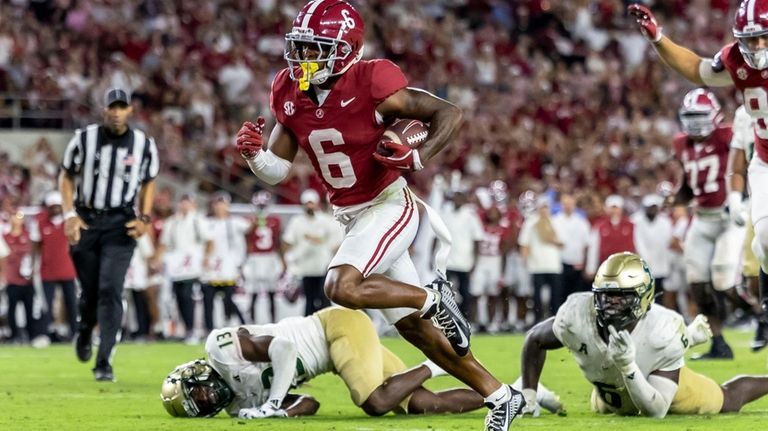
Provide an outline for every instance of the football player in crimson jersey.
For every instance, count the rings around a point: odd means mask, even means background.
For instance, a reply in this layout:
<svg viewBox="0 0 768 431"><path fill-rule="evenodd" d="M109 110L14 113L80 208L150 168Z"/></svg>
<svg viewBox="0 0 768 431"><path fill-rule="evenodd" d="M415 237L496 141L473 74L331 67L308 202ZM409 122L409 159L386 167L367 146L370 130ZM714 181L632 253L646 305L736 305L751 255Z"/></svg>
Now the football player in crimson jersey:
<svg viewBox="0 0 768 431"><path fill-rule="evenodd" d="M315 0L303 6L286 37L285 58L289 66L277 74L272 84L270 105L277 122L270 135L268 149L263 149L264 118L244 124L237 136L237 148L257 177L272 185L284 180L299 147L305 151L316 171L322 178L337 218L345 227L345 238L329 266L325 289L330 300L346 307L379 309L407 340L419 348L433 361L482 395L491 409L486 418L486 429L506 430L525 404L520 393L502 384L478 363L469 351L470 327L455 302L449 283L440 277L423 289L407 251L417 232L419 215L415 208L415 199L401 175L403 171L417 171L447 145L461 123L462 112L459 108L425 91L407 87L408 81L396 65L386 60L363 61L364 23L356 10L347 2L339 0ZM382 144L391 155L377 154L377 145L386 125L396 118L414 118L430 124L429 140L418 150L391 142ZM429 319L436 322L444 337Z"/></svg>
<svg viewBox="0 0 768 431"><path fill-rule="evenodd" d="M733 359L733 353L721 334L721 322L714 290L722 291L733 286L713 286L712 270L714 262L716 243L727 234L731 224L725 211L726 195L725 174L732 134L731 125L721 124L720 104L712 93L704 89L695 89L686 94L678 114L683 132L674 137L673 146L674 157L681 163L683 172L681 184L675 196L675 204L687 204L692 198L695 204L693 218L685 238L684 253L687 280L700 311L708 317L714 334L711 350L700 358ZM737 260L733 262L734 275L728 279L736 279ZM730 255L739 256L735 251Z"/></svg>
<svg viewBox="0 0 768 431"><path fill-rule="evenodd" d="M484 232L484 239L479 243L478 252L478 258L472 275L471 292L473 296L479 297L485 295L487 300L487 330L492 333L498 332L505 325L509 310L509 301L507 289L502 287L502 271L505 265L505 257L503 247L508 234L507 228L501 225L502 213L496 205L491 205L482 216ZM501 308L501 322L495 321L497 308Z"/></svg>
<svg viewBox="0 0 768 431"><path fill-rule="evenodd" d="M732 31L737 41L724 46L713 58L703 58L686 48L677 44L662 34L662 29L650 9L640 4L629 5L628 12L634 16L642 34L650 41L657 52L670 67L691 82L712 87L734 86L742 92L747 111L754 120L755 148L756 155L750 164L747 180L752 184L766 184L768 180L768 0L743 0L737 10ZM756 187L751 189L751 216L755 234L752 246L761 266L760 281L764 309L768 298L768 217L768 187ZM733 208L742 206L741 196L733 193L727 198ZM730 211L733 215L739 211Z"/></svg>
<svg viewBox="0 0 768 431"><path fill-rule="evenodd" d="M280 217L276 215L268 213L267 208L272 200L272 195L269 191L261 190L253 195L252 203L256 208L256 215L251 221L251 226L246 235L247 258L242 270L245 281L246 291L251 294L250 314L252 322L256 322L256 307L259 293L265 290L268 296L270 316L270 322L277 322L276 307L276 287L280 278L286 269L285 259L280 244L282 225Z"/></svg>

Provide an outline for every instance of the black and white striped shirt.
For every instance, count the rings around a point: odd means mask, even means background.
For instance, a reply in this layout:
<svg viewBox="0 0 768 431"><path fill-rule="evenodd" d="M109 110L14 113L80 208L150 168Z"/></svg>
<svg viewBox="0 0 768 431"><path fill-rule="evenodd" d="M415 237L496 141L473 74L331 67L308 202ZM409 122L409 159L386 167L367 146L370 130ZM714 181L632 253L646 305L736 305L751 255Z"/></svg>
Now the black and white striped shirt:
<svg viewBox="0 0 768 431"><path fill-rule="evenodd" d="M100 210L124 207L133 207L140 185L155 178L159 171L159 162L157 149L153 139L140 130L131 128L121 136L113 136L100 124L92 124L83 129L78 129L66 148L62 162L62 168L74 179L76 189L75 200L75 207Z"/></svg>

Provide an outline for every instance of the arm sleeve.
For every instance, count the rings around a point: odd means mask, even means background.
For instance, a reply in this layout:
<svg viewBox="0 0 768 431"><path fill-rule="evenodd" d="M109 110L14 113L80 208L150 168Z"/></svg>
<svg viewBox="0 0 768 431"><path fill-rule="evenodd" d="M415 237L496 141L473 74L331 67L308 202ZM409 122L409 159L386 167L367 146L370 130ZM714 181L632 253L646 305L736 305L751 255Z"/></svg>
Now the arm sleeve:
<svg viewBox="0 0 768 431"><path fill-rule="evenodd" d="M635 363L631 363L628 369L622 372L623 381L632 400L643 415L658 418L662 418L666 416L678 387L678 384L667 378L655 375L650 375L647 379Z"/></svg>
<svg viewBox="0 0 768 431"><path fill-rule="evenodd" d="M275 185L282 181L288 174L292 165L291 162L277 156L269 150L265 151L261 151L253 158L247 161L248 165L256 177L270 185Z"/></svg>
<svg viewBox="0 0 768 431"><path fill-rule="evenodd" d="M284 397L285 397L289 390L294 377L297 358L297 349L293 342L283 338L274 337L269 345L268 352L274 373L272 384L269 393L268 401L276 403L275 405L280 406Z"/></svg>
<svg viewBox="0 0 768 431"><path fill-rule="evenodd" d="M699 65L699 73L703 82L710 87L724 87L733 85L733 80L728 71L719 65L719 54L713 59L703 59Z"/></svg>
<svg viewBox="0 0 768 431"><path fill-rule="evenodd" d="M69 142L65 150L61 165L62 169L66 171L71 176L77 174L80 170L82 163L83 156L82 139L82 131L78 129L75 133L73 137Z"/></svg>

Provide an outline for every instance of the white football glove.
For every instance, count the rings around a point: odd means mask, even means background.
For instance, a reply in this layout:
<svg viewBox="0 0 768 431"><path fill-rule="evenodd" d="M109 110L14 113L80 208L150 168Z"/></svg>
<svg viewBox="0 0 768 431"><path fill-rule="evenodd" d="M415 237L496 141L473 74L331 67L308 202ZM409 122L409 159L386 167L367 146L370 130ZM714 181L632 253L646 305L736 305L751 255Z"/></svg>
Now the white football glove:
<svg viewBox="0 0 768 431"><path fill-rule="evenodd" d="M707 318L707 317L699 313L695 318L687 327L687 332L690 345L687 347L691 347L708 342L711 338L713 334Z"/></svg>
<svg viewBox="0 0 768 431"><path fill-rule="evenodd" d="M277 407L275 402L271 401L268 401L258 408L243 408L239 410L238 418L243 419L257 419L273 417L287 417L287 412L284 410Z"/></svg>
<svg viewBox="0 0 768 431"><path fill-rule="evenodd" d="M735 225L740 226L745 226L744 207L742 193L737 191L733 191L728 194L728 207L729 211L730 219Z"/></svg>
<svg viewBox="0 0 768 431"><path fill-rule="evenodd" d="M631 336L627 330L622 330L618 333L612 325L608 325L609 334L608 353L613 362L620 370L624 370L630 365L635 362L635 356L636 356L634 343Z"/></svg>
<svg viewBox="0 0 768 431"><path fill-rule="evenodd" d="M534 417L540 417L540 406L538 402L536 390L530 388L526 388L521 391L526 403L526 404L521 413L523 415L530 414Z"/></svg>

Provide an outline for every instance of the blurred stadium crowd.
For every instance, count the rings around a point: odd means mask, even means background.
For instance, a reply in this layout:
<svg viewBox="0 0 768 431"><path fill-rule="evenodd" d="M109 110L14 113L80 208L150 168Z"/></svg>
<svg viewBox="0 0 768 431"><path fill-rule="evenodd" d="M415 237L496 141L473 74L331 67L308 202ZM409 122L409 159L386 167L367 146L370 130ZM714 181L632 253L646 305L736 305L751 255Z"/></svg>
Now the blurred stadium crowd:
<svg viewBox="0 0 768 431"><path fill-rule="evenodd" d="M454 260L453 275L471 280L490 278L488 286L462 289L467 313L478 296L484 310L471 312L477 321L493 330L522 329L547 315L543 301L555 309L569 289L585 289L584 281L563 283L564 267L523 268L518 248L534 254L547 244L568 243L555 259L581 276L589 272L589 227L610 213L640 214L670 192L679 172L670 152L672 137L678 130L677 109L688 86L665 70L661 61L649 61L649 45L628 22L624 0L578 0L563 2L543 0L368 0L356 2L369 28L365 57L387 57L399 64L414 86L424 88L463 107L466 121L455 143L409 181L418 193L444 203L447 222L463 227L468 219L478 231ZM269 115L269 90L272 76L283 67L283 37L303 0L224 0L220 1L124 0L13 1L0 3L0 127L9 127L14 104L19 98L31 110L58 110L66 115L26 120L24 128L55 128L84 125L100 115L100 97L109 86L132 89L136 125L157 139L164 173L189 191L203 195L225 188L236 201L247 202L260 188L232 146L233 136L243 120ZM47 193L55 188L59 158L43 138L17 162L0 153L0 215L7 223L21 206L41 205ZM684 39L703 55L714 54L729 36L725 21L732 13L728 0L674 0L653 4L671 38ZM303 190L323 191L306 158L298 158L289 180L272 190L275 203L298 204ZM156 220L161 221L177 211L181 197L166 189L158 195ZM682 238L688 218L684 208L667 211L676 229L669 235ZM572 208L588 229L579 239L572 235L569 214ZM727 119L736 107L735 94L719 92ZM679 258L679 245L666 248L670 261ZM510 298L516 297L517 312L508 313ZM547 284L552 292L542 299L538 292ZM161 325L163 334L186 334ZM497 304L506 318L492 319ZM503 227L494 240L488 235L497 225ZM151 272L162 266L149 255ZM556 279L535 275L561 274Z"/></svg>

